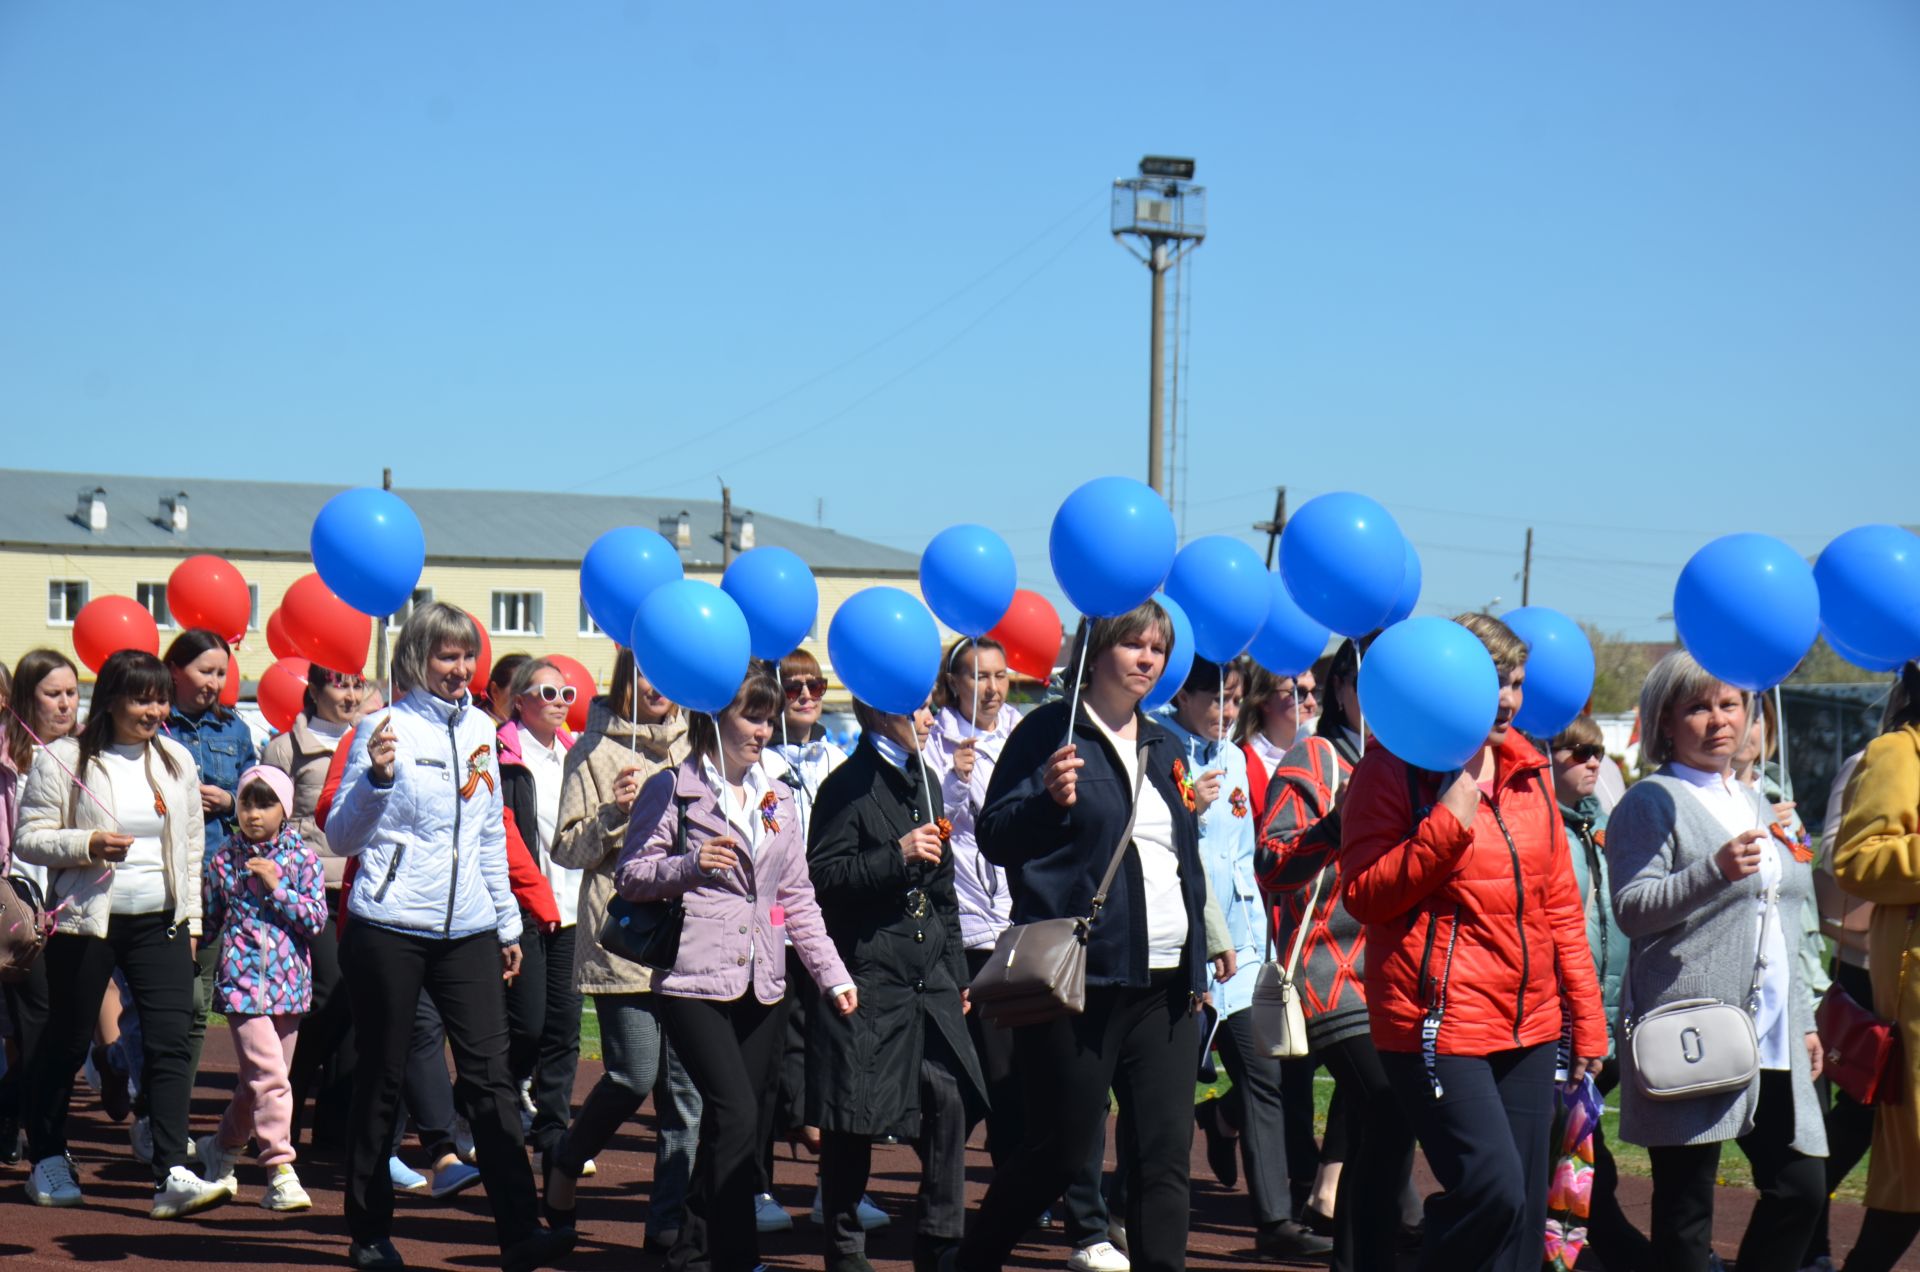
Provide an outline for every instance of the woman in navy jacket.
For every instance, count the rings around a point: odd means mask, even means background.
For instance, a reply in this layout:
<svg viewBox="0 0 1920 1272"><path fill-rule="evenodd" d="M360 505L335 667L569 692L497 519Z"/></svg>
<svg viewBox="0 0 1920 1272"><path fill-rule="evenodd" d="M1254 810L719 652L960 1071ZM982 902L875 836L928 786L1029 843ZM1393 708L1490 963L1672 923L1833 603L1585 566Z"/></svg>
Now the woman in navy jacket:
<svg viewBox="0 0 1920 1272"><path fill-rule="evenodd" d="M984 1271L1002 1266L1033 1221L1072 1181L1104 1128L1107 1091L1116 1090L1136 1145L1127 1190L1127 1222L1133 1267L1143 1272L1184 1267L1189 1220L1189 1164L1193 1127L1191 1100L1199 1043L1195 1013L1208 984L1204 929L1205 877L1199 853L1192 781L1179 745L1138 708L1167 662L1173 633L1165 612L1151 601L1126 614L1091 625L1080 704L1069 738L1066 702L1036 708L1015 728L999 760L978 823L978 843L987 860L1010 870L1014 924L1085 915L1131 814L1131 846L1088 939L1085 1013L1014 1029L1015 1066L1025 1084L1026 1140L1014 1163L996 1176L957 1259L959 1268Z"/></svg>

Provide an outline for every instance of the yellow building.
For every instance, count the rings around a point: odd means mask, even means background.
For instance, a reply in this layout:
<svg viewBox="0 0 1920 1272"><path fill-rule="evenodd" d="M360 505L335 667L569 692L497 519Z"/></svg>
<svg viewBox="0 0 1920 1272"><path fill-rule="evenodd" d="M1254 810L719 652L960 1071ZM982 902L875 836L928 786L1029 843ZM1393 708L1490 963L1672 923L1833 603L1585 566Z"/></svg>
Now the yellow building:
<svg viewBox="0 0 1920 1272"><path fill-rule="evenodd" d="M180 561L202 552L223 557L239 569L253 591L253 619L238 656L248 686L271 661L262 627L294 580L313 570L307 542L315 514L341 487L309 484L0 470L0 596L0 656L10 668L30 648L51 647L72 655L72 620L91 598L116 594L134 598L155 615L164 648L173 626L164 598L167 578ZM428 558L415 600L439 600L466 608L486 626L496 657L515 651L574 656L605 685L616 654L614 644L594 626L580 599L579 559L597 536L614 527L636 525L658 530L679 548L687 576L719 583L723 554L770 544L790 548L812 568L821 591L818 619L806 646L827 666L826 631L838 604L863 587L885 583L918 595L917 555L804 524L735 510L728 544L723 544L719 503L573 494L396 488L424 525Z"/></svg>

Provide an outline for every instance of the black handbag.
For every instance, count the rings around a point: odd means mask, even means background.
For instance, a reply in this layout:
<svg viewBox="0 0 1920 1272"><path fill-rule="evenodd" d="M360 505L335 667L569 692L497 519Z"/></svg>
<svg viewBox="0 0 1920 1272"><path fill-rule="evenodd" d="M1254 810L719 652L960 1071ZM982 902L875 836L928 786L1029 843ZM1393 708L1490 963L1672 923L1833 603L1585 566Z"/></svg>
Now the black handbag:
<svg viewBox="0 0 1920 1272"><path fill-rule="evenodd" d="M637 902L630 901L616 892L607 905L607 915L596 937L601 947L614 956L660 971L670 971L676 963L684 921L683 899ZM676 822L673 856L682 855L688 850L685 811L690 800L675 796Z"/></svg>

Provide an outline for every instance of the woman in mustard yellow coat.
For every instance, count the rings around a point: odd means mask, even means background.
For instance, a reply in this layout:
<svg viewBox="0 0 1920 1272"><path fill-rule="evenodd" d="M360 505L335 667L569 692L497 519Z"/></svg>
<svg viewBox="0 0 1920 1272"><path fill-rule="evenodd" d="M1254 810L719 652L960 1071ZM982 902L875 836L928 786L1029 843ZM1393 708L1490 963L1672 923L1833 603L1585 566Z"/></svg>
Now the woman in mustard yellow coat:
<svg viewBox="0 0 1920 1272"><path fill-rule="evenodd" d="M1858 1240L1845 1265L1847 1272L1877 1272L1894 1266L1920 1229L1920 965L1920 925L1913 920L1920 914L1920 663L1908 662L1891 694L1880 736L1869 745L1847 789L1846 806L1833 859L1835 877L1844 891L1875 903L1868 943L1875 1013L1898 1024L1905 1055L1901 1102L1877 1107L1867 1195L1869 1209Z"/></svg>

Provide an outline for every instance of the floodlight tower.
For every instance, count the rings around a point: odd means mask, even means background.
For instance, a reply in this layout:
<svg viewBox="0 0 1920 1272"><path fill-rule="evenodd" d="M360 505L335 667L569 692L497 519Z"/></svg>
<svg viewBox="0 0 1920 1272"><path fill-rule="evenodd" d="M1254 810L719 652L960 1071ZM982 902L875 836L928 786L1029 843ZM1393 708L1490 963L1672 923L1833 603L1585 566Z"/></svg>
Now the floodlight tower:
<svg viewBox="0 0 1920 1272"><path fill-rule="evenodd" d="M1115 240L1146 264L1151 273L1150 386L1148 484L1164 496L1167 492L1163 431L1164 313L1165 278L1167 271L1205 238L1206 191L1192 182L1195 171L1194 159L1149 155L1140 160L1138 178L1115 180L1112 193L1111 226ZM1129 236L1140 240L1140 246L1129 240Z"/></svg>

